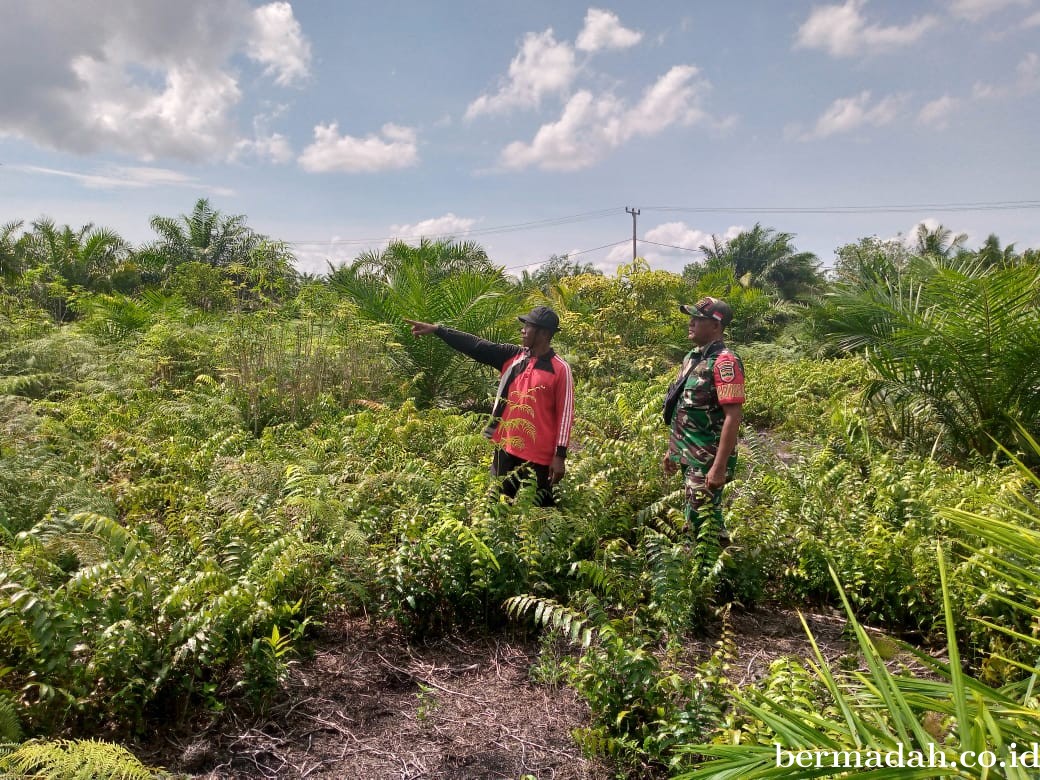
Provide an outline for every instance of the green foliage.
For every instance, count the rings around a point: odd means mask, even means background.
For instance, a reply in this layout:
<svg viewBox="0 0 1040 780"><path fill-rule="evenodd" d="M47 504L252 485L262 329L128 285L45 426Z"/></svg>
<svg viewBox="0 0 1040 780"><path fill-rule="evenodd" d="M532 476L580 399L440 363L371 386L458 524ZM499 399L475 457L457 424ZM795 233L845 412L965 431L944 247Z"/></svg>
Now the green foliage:
<svg viewBox="0 0 1040 780"><path fill-rule="evenodd" d="M59 229L51 219L43 218L33 223L31 233L25 238L24 253L28 267L51 269L71 291L78 288L104 292L112 292L116 279L128 269L129 246L113 231L88 224L76 231L67 225ZM65 319L69 313L66 301L55 302L57 319Z"/></svg>
<svg viewBox="0 0 1040 780"><path fill-rule="evenodd" d="M1014 763L1014 745L1029 746L1040 732L1040 714L1029 705L1030 689L1026 689L1025 701L1016 700L1016 692L991 688L967 676L961 669L954 629L954 617L942 547L937 547L945 624L947 628L949 665L939 663L923 652L914 653L939 679L928 679L889 670L877 644L856 620L844 592L839 592L866 668L864 672L835 673L806 627L816 662L809 662L810 678L800 666L777 666L765 686L732 693L737 706L749 719L751 727L724 731L717 742L689 745L686 751L716 759L681 777L804 778L807 767L777 760L778 751L820 750L852 762L899 751L942 756L941 767L918 762L918 769L881 766L869 775L880 778L955 776L1024 778L1028 774ZM983 750L994 751L999 769L961 761L963 751L972 751L976 756ZM814 777L847 777L848 769L825 758L821 768L811 770ZM785 692L777 695L778 674L788 676ZM950 730L938 724L951 722L955 725Z"/></svg>
<svg viewBox="0 0 1040 780"><path fill-rule="evenodd" d="M220 356L224 364L224 378L230 400L238 411L243 425L257 436L269 425L286 422L301 425L309 423L324 410L348 405L356 398L364 398L379 394L381 382L375 374L381 358L386 362L392 353L385 349L386 330L359 322L350 311L328 324L317 320L287 321L265 313L236 317L228 331Z"/></svg>
<svg viewBox="0 0 1040 780"><path fill-rule="evenodd" d="M769 357L761 347L753 346L739 350L749 380L744 413L745 422L756 429L769 429L771 437L827 437L832 431L831 417L853 404L872 375L865 361L855 358L835 359L814 359L797 350L782 358Z"/></svg>
<svg viewBox="0 0 1040 780"><path fill-rule="evenodd" d="M549 299L561 317L561 330L556 339L565 350L577 375L602 382L619 378L627 379L660 373L683 351L686 340L686 320L677 310L678 304L688 297L688 287L679 276L667 272L651 271L644 261L637 261L629 266L621 266L616 276L607 277L591 274L563 278L552 288Z"/></svg>
<svg viewBox="0 0 1040 780"><path fill-rule="evenodd" d="M516 322L518 300L501 270L491 268L482 249L472 244L422 241L417 248L395 241L379 255L362 255L352 264L339 267L329 274L329 285L354 304L361 318L384 326L399 346L392 354L392 367L399 382L408 383L420 406L446 400L472 404L487 398L490 376L471 361L436 338L413 338L404 318L446 325L493 341L504 342Z"/></svg>
<svg viewBox="0 0 1040 780"><path fill-rule="evenodd" d="M15 700L10 691L0 690L0 744L18 742L22 737L22 730ZM4 675L9 669L0 669L0 680Z"/></svg>
<svg viewBox="0 0 1040 780"><path fill-rule="evenodd" d="M728 241L721 241L718 236L712 236L712 245L699 247L706 254L703 263L690 264L682 271L685 277L696 280L703 274L724 271L729 272L746 286L765 289L784 300L803 298L819 289L823 281L819 269L819 261L813 253L796 251L793 245L793 234L778 232L771 228L764 228L757 222L752 229L744 231Z"/></svg>
<svg viewBox="0 0 1040 780"><path fill-rule="evenodd" d="M603 275L592 263L571 259L566 255L552 255L547 262L541 265L533 272L524 269L517 283L521 289L549 296L553 287L565 278L574 276L589 275Z"/></svg>
<svg viewBox="0 0 1040 780"><path fill-rule="evenodd" d="M773 596L795 603L828 603L832 598L827 566L831 562L849 591L849 598L861 618L905 631L928 635L941 629L938 578L933 551L935 538L955 535L953 529L935 513L938 506L959 506L968 511L991 507L1013 475L999 470L974 474L918 456L879 450L859 416L839 408L828 422L832 430L821 446L789 454L790 466L756 455L754 447L748 450L748 475L737 491L731 513L743 520L732 529L734 544L752 554L765 579L770 582ZM957 621L962 638L968 638L969 616L982 616L988 607L963 604ZM960 605L966 597L967 576L961 576L954 594Z"/></svg>
<svg viewBox="0 0 1040 780"><path fill-rule="evenodd" d="M964 505L941 508L939 513L964 535L958 546L965 556L957 574L967 580L974 603L968 606L975 618L973 638L977 644L989 639L998 651L983 666L983 676L999 682L1035 665L1040 643L1038 628L1040 586L1035 575L1040 568L1040 479L1024 462L1007 453L1012 459L1021 478L1018 482L1008 479L1006 491L997 502L983 511L973 511ZM1040 443L1025 431L1020 430L1034 456L1040 456ZM1007 641L993 641L994 633Z"/></svg>
<svg viewBox="0 0 1040 780"><path fill-rule="evenodd" d="M6 284L11 284L18 278L23 271L26 238L24 233L17 239L14 234L22 228L23 221L11 221L0 225L0 281Z"/></svg>
<svg viewBox="0 0 1040 780"><path fill-rule="evenodd" d="M159 236L159 241L142 248L142 261L165 277L173 269L185 263L198 263L224 269L242 260L263 241L264 237L251 230L242 215L227 216L212 207L208 199L202 198L195 203L192 213L175 218L157 216L152 218L151 226Z"/></svg>
<svg viewBox="0 0 1040 780"><path fill-rule="evenodd" d="M4 776L30 777L42 780L153 780L169 776L166 772L145 766L125 748L112 743L93 740L67 740L47 741L33 740L20 745L10 753L0 755L0 770L12 774Z"/></svg>
<svg viewBox="0 0 1040 780"><path fill-rule="evenodd" d="M867 397L890 424L895 437L912 440L920 449L963 459L974 454L988 456L997 451L993 440L1013 442L1017 433L1015 420L1032 421L1040 419L1040 320L1035 316L1040 300L1040 266L989 269L969 259L947 261L930 254L881 279L868 277L839 285L814 316L816 333L835 348L847 352L862 352L877 375L867 388Z"/></svg>

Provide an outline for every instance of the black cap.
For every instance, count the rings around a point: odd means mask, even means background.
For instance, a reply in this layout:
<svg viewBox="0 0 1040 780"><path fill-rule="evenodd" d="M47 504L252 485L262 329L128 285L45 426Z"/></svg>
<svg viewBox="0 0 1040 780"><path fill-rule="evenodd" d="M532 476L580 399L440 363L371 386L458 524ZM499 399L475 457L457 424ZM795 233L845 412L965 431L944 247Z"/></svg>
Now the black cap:
<svg viewBox="0 0 1040 780"><path fill-rule="evenodd" d="M714 319L720 322L723 328L728 326L733 318L733 312L731 308L726 302L716 298L706 296L693 305L682 304L678 307L682 312L692 317L699 318Z"/></svg>
<svg viewBox="0 0 1040 780"><path fill-rule="evenodd" d="M544 329L554 333L559 330L559 318L555 311L549 307L545 306L536 306L526 315L519 316L518 320L523 323Z"/></svg>

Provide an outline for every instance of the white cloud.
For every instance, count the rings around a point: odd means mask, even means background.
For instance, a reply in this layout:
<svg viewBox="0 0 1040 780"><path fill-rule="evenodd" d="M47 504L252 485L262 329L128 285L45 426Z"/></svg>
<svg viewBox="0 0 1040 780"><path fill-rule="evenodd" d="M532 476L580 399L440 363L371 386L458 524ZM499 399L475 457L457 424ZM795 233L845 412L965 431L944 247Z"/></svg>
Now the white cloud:
<svg viewBox="0 0 1040 780"><path fill-rule="evenodd" d="M960 99L945 95L923 105L916 120L920 124L933 127L940 130L948 128L950 115L961 105Z"/></svg>
<svg viewBox="0 0 1040 780"><path fill-rule="evenodd" d="M289 107L285 103L271 107L268 111L255 115L253 121L253 131L254 135L253 139L244 138L237 141L230 156L232 160L251 158L278 164L290 163L295 157L292 146L285 136L269 129L270 123L286 113Z"/></svg>
<svg viewBox="0 0 1040 780"><path fill-rule="evenodd" d="M673 252L681 251L677 248L688 250L699 250L700 245L710 245L712 236L708 232L690 228L684 222L668 222L659 225L646 232L644 237L649 241L668 246L663 247L658 251Z"/></svg>
<svg viewBox="0 0 1040 780"><path fill-rule="evenodd" d="M606 273L615 271L618 265L632 262L632 247L630 242L625 242L614 247L609 251L602 262L594 263L596 269Z"/></svg>
<svg viewBox="0 0 1040 780"><path fill-rule="evenodd" d="M954 16L974 22L1011 5L1028 5L1029 0L953 0L950 10Z"/></svg>
<svg viewBox="0 0 1040 780"><path fill-rule="evenodd" d="M1030 28L1040 26L1040 12L1036 12L1025 19L1020 25L1025 28Z"/></svg>
<svg viewBox="0 0 1040 780"><path fill-rule="evenodd" d="M521 50L510 63L508 80L494 95L481 95L469 105L465 115L466 119L472 119L482 114L495 114L517 109L537 107L544 96L557 93L565 93L570 87L576 74L574 51L568 43L555 41L551 27L542 33L527 33L521 45Z"/></svg>
<svg viewBox="0 0 1040 780"><path fill-rule="evenodd" d="M310 44L304 36L300 24L294 17L291 5L287 2L274 2L255 9L253 13L253 28L247 51L248 57L266 66L264 74L275 75L275 84L286 86L303 81L309 74L311 57Z"/></svg>
<svg viewBox="0 0 1040 780"><path fill-rule="evenodd" d="M393 235L404 238L411 237L428 237L440 235L458 235L467 233L477 221L476 219L459 217L450 212L443 216L425 220L412 224L391 225L390 231Z"/></svg>
<svg viewBox="0 0 1040 780"><path fill-rule="evenodd" d="M242 139L237 142L232 153L232 159L240 159L250 157L279 164L285 164L291 162L294 157L292 146L284 135L277 133L263 136L258 136L253 139Z"/></svg>
<svg viewBox="0 0 1040 780"><path fill-rule="evenodd" d="M647 90L637 106L630 108L612 95L595 96L587 90L578 91L567 103L559 120L542 126L530 143L518 141L509 144L501 153L501 165L511 169L521 169L534 165L543 169L569 171L589 167L614 148L637 136L652 136L675 124L690 125L707 118L700 104L711 85L698 77L698 69L692 66L675 66Z"/></svg>
<svg viewBox="0 0 1040 780"><path fill-rule="evenodd" d="M300 69L289 57L295 48L284 41L295 38L296 55L307 46L287 4L277 4L256 9L263 19L279 21L285 28L281 49L270 29L255 52L257 17L245 0L183 0L177 3L55 2L15 4L5 16L0 36L0 136L17 137L41 146L82 154L111 149L145 160L167 157L195 160L222 159L233 153L240 138L235 114L243 94L232 61L239 54L253 55L279 83L299 77Z"/></svg>
<svg viewBox="0 0 1040 780"><path fill-rule="evenodd" d="M551 170L576 170L590 166L604 154L610 143L604 132L607 123L621 113L617 101L610 97L595 98L590 92L583 90L575 94L567 103L558 122L543 125L529 144L519 141L510 143L501 153L501 162L506 168L520 169L535 165Z"/></svg>
<svg viewBox="0 0 1040 780"><path fill-rule="evenodd" d="M1040 57L1034 52L1029 52L1017 66L1016 71L1018 78L1018 85L1022 88L1029 89L1033 89L1040 85Z"/></svg>
<svg viewBox="0 0 1040 780"><path fill-rule="evenodd" d="M973 89L973 96L982 99L998 99L1029 94L1040 88L1040 57L1034 51L1026 54L1016 67L1016 78L1012 83L998 84L976 83Z"/></svg>
<svg viewBox="0 0 1040 780"><path fill-rule="evenodd" d="M595 8L589 8L585 18L585 23L575 42L576 48L583 51L593 52L603 49L618 49L631 47L639 43L644 35L640 32L628 29L622 26L617 15L609 11Z"/></svg>
<svg viewBox="0 0 1040 780"><path fill-rule="evenodd" d="M906 102L906 96L900 95L887 96L871 105L871 91L866 90L855 96L835 100L818 119L813 129L806 133L799 133L800 140L808 140L824 138L840 133L846 133L867 125L878 127L889 124L898 116Z"/></svg>
<svg viewBox="0 0 1040 780"><path fill-rule="evenodd" d="M822 49L835 57L849 57L910 44L921 38L926 32L938 23L934 16L922 16L903 26L882 26L869 23L861 12L866 0L848 0L842 5L819 6L813 9L808 18L798 30L795 47Z"/></svg>
<svg viewBox="0 0 1040 780"><path fill-rule="evenodd" d="M644 245L645 251L641 252L652 264L674 270L681 270L686 264L703 261L703 254L699 251L701 246L713 246L713 239L717 237L722 245L729 242L746 229L743 225L731 225L720 235L689 227L682 221L663 223L645 233L645 240L655 243Z"/></svg>
<svg viewBox="0 0 1040 780"><path fill-rule="evenodd" d="M308 172L327 172L334 171L350 173L371 172L409 167L418 163L417 135L414 129L387 123L381 130L381 136L370 134L362 138L348 135L339 136L337 123L314 126L314 142L304 149L298 160L301 167Z"/></svg>
<svg viewBox="0 0 1040 780"><path fill-rule="evenodd" d="M711 246L714 234L723 243L729 242L747 228L735 225L729 227L720 235L693 228L680 221L663 223L647 231L637 245L638 254L654 268L679 273L686 265L703 260L703 255L699 250L702 245ZM596 264L599 269L608 272L613 272L618 264L631 262L632 252L631 242L625 242L612 248L601 263Z"/></svg>
<svg viewBox="0 0 1040 780"><path fill-rule="evenodd" d="M82 135L82 143L70 142L74 151L91 151L100 147L112 147L146 160L162 156L196 159L222 156L234 142L235 131L227 108L238 103L241 93L234 79L226 73L188 64L171 66L166 69L163 89L155 90L135 84L126 73L126 63L80 55L69 64L79 81L81 91L75 98L78 130Z"/></svg>
<svg viewBox="0 0 1040 780"><path fill-rule="evenodd" d="M73 180L90 189L110 190L115 189L138 189L170 186L191 188L226 196L234 194L233 190L205 185L194 178L173 170L151 167L127 167L117 166L105 169L103 172L90 174L38 166L13 164L5 166L6 170L15 171L35 175L54 176Z"/></svg>

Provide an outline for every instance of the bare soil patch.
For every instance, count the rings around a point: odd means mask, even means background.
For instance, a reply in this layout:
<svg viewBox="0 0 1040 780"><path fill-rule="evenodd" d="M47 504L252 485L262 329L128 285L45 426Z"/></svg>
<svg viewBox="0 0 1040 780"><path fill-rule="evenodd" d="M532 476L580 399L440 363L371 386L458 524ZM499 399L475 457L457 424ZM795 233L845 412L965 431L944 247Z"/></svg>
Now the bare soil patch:
<svg viewBox="0 0 1040 780"><path fill-rule="evenodd" d="M571 730L589 724L588 708L567 686L552 687L530 681L530 668L539 658L538 642L504 633L491 636L458 635L411 643L396 627L343 616L331 617L316 640L314 655L293 665L282 699L258 719L246 707L232 706L204 730L140 752L145 761L200 780L223 778L290 778L383 780L468 780L533 776L541 780L582 780L612 776L612 767L585 758L571 739ZM795 609L764 608L729 615L729 625L737 648L729 676L740 686L765 677L771 663L781 657L811 658L813 651ZM805 612L805 618L822 652L831 665L857 651L839 612ZM687 661L694 665L715 651L721 625L710 634L689 643Z"/></svg>
<svg viewBox="0 0 1040 780"><path fill-rule="evenodd" d="M160 762L173 771L208 780L217 778L414 779L518 778L528 773L540 779L581 780L606 776L610 771L585 759L569 735L572 729L588 723L588 709L567 687L552 688L532 683L527 675L540 650L536 642L505 637L450 637L412 644L393 627L338 616L325 624L314 657L294 665L285 688L285 698L260 719L230 710L205 732L170 744Z"/></svg>

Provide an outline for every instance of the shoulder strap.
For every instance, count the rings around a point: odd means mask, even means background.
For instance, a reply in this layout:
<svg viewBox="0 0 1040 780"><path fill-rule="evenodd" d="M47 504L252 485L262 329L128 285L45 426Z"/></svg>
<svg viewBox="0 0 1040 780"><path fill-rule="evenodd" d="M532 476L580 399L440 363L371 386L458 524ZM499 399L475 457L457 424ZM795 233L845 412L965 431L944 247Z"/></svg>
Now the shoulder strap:
<svg viewBox="0 0 1040 780"><path fill-rule="evenodd" d="M485 429L484 434L487 438L491 438L500 423L508 397L509 388L517 375L523 372L531 358L530 354L526 354L521 358L515 360L508 370L503 372L496 392L496 396L489 423Z"/></svg>

